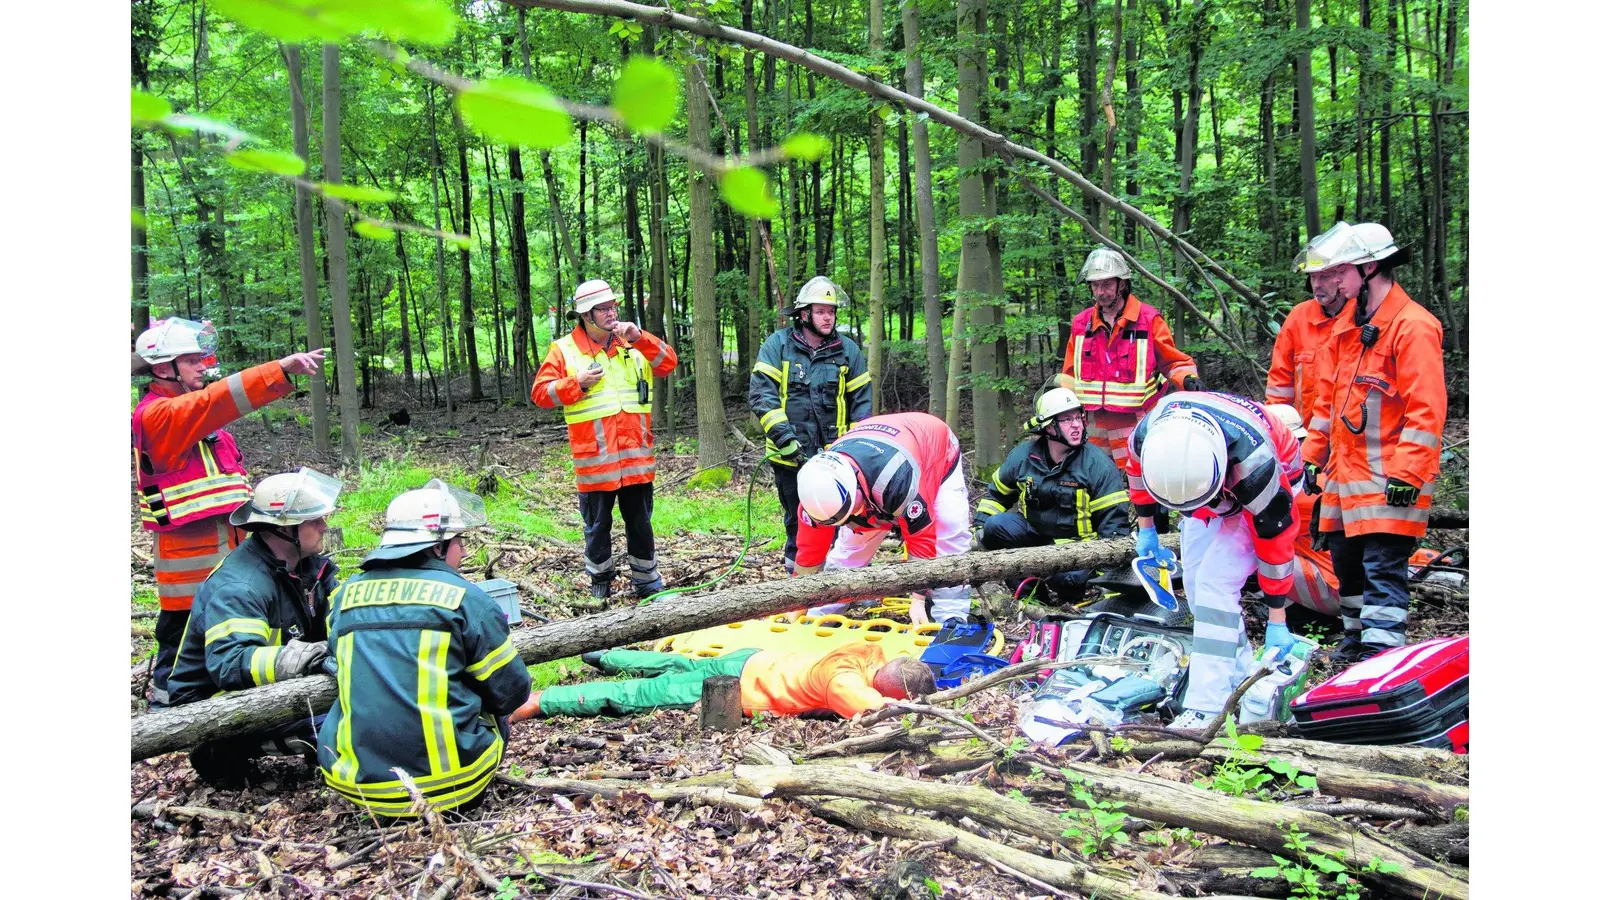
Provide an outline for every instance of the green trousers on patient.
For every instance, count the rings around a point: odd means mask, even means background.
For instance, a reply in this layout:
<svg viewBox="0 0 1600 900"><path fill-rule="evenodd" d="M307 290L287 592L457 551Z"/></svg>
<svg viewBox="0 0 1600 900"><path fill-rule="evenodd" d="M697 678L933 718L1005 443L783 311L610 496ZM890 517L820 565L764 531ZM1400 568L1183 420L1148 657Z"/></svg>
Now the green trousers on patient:
<svg viewBox="0 0 1600 900"><path fill-rule="evenodd" d="M538 700L542 716L621 716L645 713L658 709L687 709L700 700L704 680L717 675L740 676L747 660L758 650L746 649L711 658L696 658L673 653L624 650L608 650L598 660L601 671L648 676L641 678L556 686L545 689Z"/></svg>

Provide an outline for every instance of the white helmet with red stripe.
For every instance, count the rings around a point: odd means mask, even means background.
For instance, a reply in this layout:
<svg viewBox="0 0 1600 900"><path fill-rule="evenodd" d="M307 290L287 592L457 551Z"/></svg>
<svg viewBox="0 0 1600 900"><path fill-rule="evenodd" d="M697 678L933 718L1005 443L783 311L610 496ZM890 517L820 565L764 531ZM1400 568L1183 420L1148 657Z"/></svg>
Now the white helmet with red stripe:
<svg viewBox="0 0 1600 900"><path fill-rule="evenodd" d="M327 516L333 512L343 484L336 479L310 468L302 467L298 471L268 476L258 484L250 500L235 509L228 518L235 527L256 524L291 526Z"/></svg>
<svg viewBox="0 0 1600 900"><path fill-rule="evenodd" d="M209 320L196 321L175 317L155 321L136 338L134 346L136 357L133 361L133 375L148 374L154 364L173 361L182 356L202 354L209 369L216 366L215 356L218 344L217 332Z"/></svg>
<svg viewBox="0 0 1600 900"><path fill-rule="evenodd" d="M422 488L400 494L388 505L385 515L385 530L380 539L380 546L391 546L438 542L450 539L467 530L487 525L488 521L484 501L476 495L436 478L431 480Z"/></svg>
<svg viewBox="0 0 1600 900"><path fill-rule="evenodd" d="M1191 407L1173 406L1164 411L1152 422L1145 436L1139 457L1145 489L1164 507L1189 512L1209 504L1221 491L1228 468L1226 438L1220 423L1210 413Z"/></svg>
<svg viewBox="0 0 1600 900"><path fill-rule="evenodd" d="M859 478L855 467L844 455L831 451L823 451L812 457L801 467L797 477L797 489L801 506L814 525L827 527L841 525L854 513L860 501Z"/></svg>
<svg viewBox="0 0 1600 900"><path fill-rule="evenodd" d="M588 312L598 305L605 302L615 300L616 296L609 283L602 279L592 279L581 284L574 295L574 313L581 315Z"/></svg>

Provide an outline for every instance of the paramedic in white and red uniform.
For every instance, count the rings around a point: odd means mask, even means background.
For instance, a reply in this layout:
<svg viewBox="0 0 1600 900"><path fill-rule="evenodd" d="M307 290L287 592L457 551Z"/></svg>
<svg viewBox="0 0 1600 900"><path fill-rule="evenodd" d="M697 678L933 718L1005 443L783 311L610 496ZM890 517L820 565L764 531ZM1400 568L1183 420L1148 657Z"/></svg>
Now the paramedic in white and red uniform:
<svg viewBox="0 0 1600 900"><path fill-rule="evenodd" d="M1162 397L1129 437L1129 487L1139 526L1137 545L1140 555L1171 554L1158 546L1153 517L1162 506L1183 513L1180 535L1185 593L1194 616L1194 643L1183 713L1173 723L1174 728L1203 728L1221 711L1231 691L1248 676L1251 649L1245 635L1240 603L1241 589L1253 571L1257 576L1269 610L1266 647L1285 653L1294 645L1284 617L1293 582L1298 516L1295 501L1304 472L1297 441L1284 424L1252 400L1218 392L1185 392Z"/></svg>
<svg viewBox="0 0 1600 900"><path fill-rule="evenodd" d="M898 524L910 559L931 559L968 552L971 543L968 496L958 437L942 420L926 413L912 412L876 416L863 420L803 465L797 478L802 511L795 574L803 576L827 568L865 567L890 529ZM923 598L913 594L912 623L965 621L971 604L968 586L937 588L931 591L931 614L923 610Z"/></svg>

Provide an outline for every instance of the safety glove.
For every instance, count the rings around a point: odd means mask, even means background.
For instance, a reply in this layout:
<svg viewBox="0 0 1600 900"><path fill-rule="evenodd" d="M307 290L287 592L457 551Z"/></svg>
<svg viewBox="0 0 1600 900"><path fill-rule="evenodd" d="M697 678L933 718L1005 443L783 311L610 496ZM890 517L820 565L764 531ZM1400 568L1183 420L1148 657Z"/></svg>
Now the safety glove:
<svg viewBox="0 0 1600 900"><path fill-rule="evenodd" d="M1187 375L1183 381L1183 390L1188 391L1201 391L1205 390L1202 382L1197 375Z"/></svg>
<svg viewBox="0 0 1600 900"><path fill-rule="evenodd" d="M326 641L304 641L293 639L283 646L278 655L276 663L276 673L278 680L301 677L319 671L322 662L328 655L328 646Z"/></svg>
<svg viewBox="0 0 1600 900"><path fill-rule="evenodd" d="M1308 495L1315 495L1322 492L1322 488L1318 482L1318 478L1321 473L1320 467L1313 463L1305 463L1304 468L1304 477L1303 492Z"/></svg>
<svg viewBox="0 0 1600 900"><path fill-rule="evenodd" d="M1289 630L1286 623L1273 622L1269 621L1266 627L1264 649L1277 651L1277 659L1281 660L1287 658L1297 642Z"/></svg>
<svg viewBox="0 0 1600 900"><path fill-rule="evenodd" d="M777 452L780 457L787 460L796 460L801 454L801 446L798 440L792 439L778 448Z"/></svg>
<svg viewBox="0 0 1600 900"><path fill-rule="evenodd" d="M1416 503L1420 494L1420 488L1390 476L1387 481L1386 494L1386 503L1391 506L1404 507L1410 507Z"/></svg>

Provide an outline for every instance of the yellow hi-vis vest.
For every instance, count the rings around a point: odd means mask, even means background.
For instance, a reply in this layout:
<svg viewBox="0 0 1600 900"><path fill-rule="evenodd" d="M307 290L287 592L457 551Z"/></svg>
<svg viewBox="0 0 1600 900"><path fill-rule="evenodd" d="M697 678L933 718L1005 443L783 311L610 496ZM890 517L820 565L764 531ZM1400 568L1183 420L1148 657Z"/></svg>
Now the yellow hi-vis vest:
<svg viewBox="0 0 1600 900"><path fill-rule="evenodd" d="M649 363L639 351L630 347L621 353L609 354L603 350L592 356L586 354L579 348L573 335L569 333L555 342L562 354L568 376L575 376L598 362L604 369L604 374L577 402L562 406L563 417L569 425L584 423L619 413L647 414L651 412L650 390L651 380Z"/></svg>

